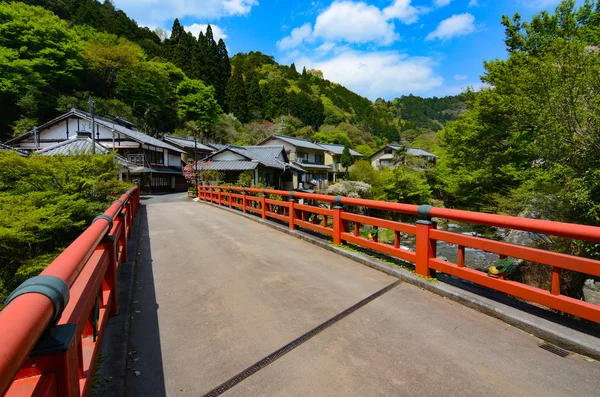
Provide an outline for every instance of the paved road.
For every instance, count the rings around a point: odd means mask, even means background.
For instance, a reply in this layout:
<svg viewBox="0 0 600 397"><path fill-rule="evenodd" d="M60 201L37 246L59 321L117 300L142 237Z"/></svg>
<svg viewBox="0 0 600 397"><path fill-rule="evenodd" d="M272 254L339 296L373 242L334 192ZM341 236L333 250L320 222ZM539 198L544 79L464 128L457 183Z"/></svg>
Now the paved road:
<svg viewBox="0 0 600 397"><path fill-rule="evenodd" d="M128 386L131 396L201 396L292 341L395 281L392 277L231 213L187 200L182 194L147 198L141 220L141 259L139 267L131 341L132 348ZM576 354L562 358L539 348L539 340L500 321L405 283L400 284L332 325L224 392L224 396L583 396L600 395L600 362L591 362Z"/></svg>

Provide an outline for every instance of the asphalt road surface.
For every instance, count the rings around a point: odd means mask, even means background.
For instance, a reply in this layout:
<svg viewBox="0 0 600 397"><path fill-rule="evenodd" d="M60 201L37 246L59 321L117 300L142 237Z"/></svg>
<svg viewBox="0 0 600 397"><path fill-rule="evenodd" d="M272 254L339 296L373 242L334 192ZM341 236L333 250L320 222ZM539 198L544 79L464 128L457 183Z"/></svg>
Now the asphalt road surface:
<svg viewBox="0 0 600 397"><path fill-rule="evenodd" d="M576 354L563 358L538 347L540 340L500 321L406 283L396 283L396 279L333 253L234 214L200 203L194 203L182 194L145 197L140 224L140 257L135 293L127 386L131 396L201 396L213 391L211 395L242 396L600 396L600 363Z"/></svg>

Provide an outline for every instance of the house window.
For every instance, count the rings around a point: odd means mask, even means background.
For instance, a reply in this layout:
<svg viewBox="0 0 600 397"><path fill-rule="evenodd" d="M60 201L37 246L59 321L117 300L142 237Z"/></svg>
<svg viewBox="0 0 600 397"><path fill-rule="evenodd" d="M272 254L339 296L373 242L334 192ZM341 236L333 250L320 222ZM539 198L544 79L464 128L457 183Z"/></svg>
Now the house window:
<svg viewBox="0 0 600 397"><path fill-rule="evenodd" d="M152 186L155 187L162 187L169 186L169 179L171 178L164 176L158 176L156 177L152 177Z"/></svg>
<svg viewBox="0 0 600 397"><path fill-rule="evenodd" d="M152 150L145 150L146 159L149 163L163 165L164 163L164 156L163 152L160 152Z"/></svg>
<svg viewBox="0 0 600 397"><path fill-rule="evenodd" d="M380 165L383 166L387 166L392 164L392 161L388 159L389 160L384 159L382 160L380 160Z"/></svg>
<svg viewBox="0 0 600 397"><path fill-rule="evenodd" d="M320 163L321 165L324 161L324 156L320 154L315 154L315 163Z"/></svg>
<svg viewBox="0 0 600 397"><path fill-rule="evenodd" d="M390 148L386 148L385 150L384 148L384 154L392 154L393 152L394 151Z"/></svg>
<svg viewBox="0 0 600 397"><path fill-rule="evenodd" d="M297 158L300 159L305 160L303 161L308 161L308 153L302 152L298 152L297 154Z"/></svg>

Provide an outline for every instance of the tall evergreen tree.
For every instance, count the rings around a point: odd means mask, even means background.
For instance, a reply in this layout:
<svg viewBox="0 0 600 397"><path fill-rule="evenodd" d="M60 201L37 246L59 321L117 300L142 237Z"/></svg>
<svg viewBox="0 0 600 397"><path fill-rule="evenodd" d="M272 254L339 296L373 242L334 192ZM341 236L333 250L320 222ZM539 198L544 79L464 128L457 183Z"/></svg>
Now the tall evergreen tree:
<svg viewBox="0 0 600 397"><path fill-rule="evenodd" d="M195 71L195 76L206 84L209 85L208 78L207 66L208 60L208 49L206 37L202 31L200 31L195 50L194 55L193 63Z"/></svg>
<svg viewBox="0 0 600 397"><path fill-rule="evenodd" d="M249 121L248 112L248 99L244 80L243 76L239 70L236 70L233 76L229 80L226 91L226 101L225 101L228 111L232 113L243 123Z"/></svg>
<svg viewBox="0 0 600 397"><path fill-rule="evenodd" d="M206 79L205 83L211 85L215 88L218 84L219 76L219 52L217 43L215 42L211 25L209 24L207 27L205 36L206 40Z"/></svg>
<svg viewBox="0 0 600 397"><path fill-rule="evenodd" d="M182 69L187 76L192 76L194 68L192 63L194 48L196 45L196 41L192 34L184 32L180 36L178 43L174 46L172 58L172 62L177 66Z"/></svg>
<svg viewBox="0 0 600 397"><path fill-rule="evenodd" d="M231 76L231 66L228 54L227 48L222 38L220 38L217 47L218 48L219 74L219 79L218 83L215 88L216 90L216 98L219 104L223 107L225 102L226 90L227 84Z"/></svg>
<svg viewBox="0 0 600 397"><path fill-rule="evenodd" d="M264 105L263 98L261 90L259 83L259 77L256 75L252 75L246 79L247 92L248 100L248 110L249 118L253 120L263 119L263 109Z"/></svg>
<svg viewBox="0 0 600 397"><path fill-rule="evenodd" d="M306 67L303 67L302 75L303 77L307 77L307 74Z"/></svg>

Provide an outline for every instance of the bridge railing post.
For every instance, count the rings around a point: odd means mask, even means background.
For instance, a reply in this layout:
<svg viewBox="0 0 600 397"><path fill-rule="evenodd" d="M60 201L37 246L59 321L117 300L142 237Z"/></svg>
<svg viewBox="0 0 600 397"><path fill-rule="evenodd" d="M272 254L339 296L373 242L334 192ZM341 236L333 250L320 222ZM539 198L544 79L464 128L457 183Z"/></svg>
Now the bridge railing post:
<svg viewBox="0 0 600 397"><path fill-rule="evenodd" d="M343 208L341 204L341 196L336 196L334 200L333 217L333 244L338 245L342 245L342 240L341 235L344 229L343 221L341 217L342 212Z"/></svg>
<svg viewBox="0 0 600 397"><path fill-rule="evenodd" d="M295 203L294 194L293 190L290 194L288 202L289 202L289 209L288 207L289 213L289 229L291 230L295 230L295 220L296 216Z"/></svg>
<svg viewBox="0 0 600 397"><path fill-rule="evenodd" d="M247 193L245 189L244 189L242 193L242 203L243 213L247 213L247 202L246 195Z"/></svg>
<svg viewBox="0 0 600 397"><path fill-rule="evenodd" d="M265 220L267 219L266 213L267 211L266 203L266 199L267 195L265 193L265 189L262 190L261 205L261 211L262 219Z"/></svg>
<svg viewBox="0 0 600 397"><path fill-rule="evenodd" d="M232 194L233 196L233 191L230 186L228 190L229 194L228 199L228 204L230 209L234 208L233 207L233 199Z"/></svg>
<svg viewBox="0 0 600 397"><path fill-rule="evenodd" d="M418 208L418 213L423 219L416 222L416 259L415 268L416 274L427 278L431 277L431 270L429 266L430 260L436 257L437 242L430 237L430 231L437 228L437 224L431 220L430 211L432 207L428 205L423 205Z"/></svg>
<svg viewBox="0 0 600 397"><path fill-rule="evenodd" d="M221 189L219 189L218 194L218 205L221 206L222 202L222 193Z"/></svg>

